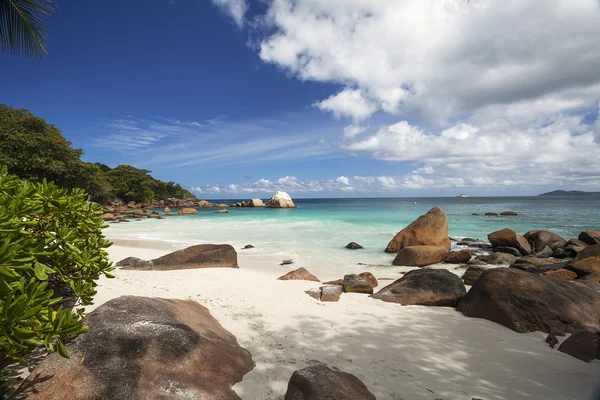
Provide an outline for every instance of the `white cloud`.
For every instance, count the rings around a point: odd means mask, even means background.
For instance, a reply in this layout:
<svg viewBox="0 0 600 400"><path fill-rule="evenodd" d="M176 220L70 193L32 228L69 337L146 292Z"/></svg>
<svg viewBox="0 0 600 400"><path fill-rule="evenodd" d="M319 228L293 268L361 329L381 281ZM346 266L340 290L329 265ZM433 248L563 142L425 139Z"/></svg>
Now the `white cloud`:
<svg viewBox="0 0 600 400"><path fill-rule="evenodd" d="M350 182L348 178L344 176L339 176L341 177L336 178L336 182L342 183L342 184L346 185L350 185Z"/></svg>
<svg viewBox="0 0 600 400"><path fill-rule="evenodd" d="M345 126L343 136L350 139L355 137L360 134L366 131L366 128L358 125L350 125L346 127Z"/></svg>
<svg viewBox="0 0 600 400"><path fill-rule="evenodd" d="M211 0L216 5L223 11L232 17L237 26L241 28L244 24L245 15L248 9L248 5L246 0Z"/></svg>
<svg viewBox="0 0 600 400"><path fill-rule="evenodd" d="M329 97L328 99L315 103L316 106L322 110L329 111L333 113L336 118L345 117L350 117L357 121L363 120L371 116L376 111L377 107L368 99L364 95L361 90L350 89L346 88L340 92Z"/></svg>
<svg viewBox="0 0 600 400"><path fill-rule="evenodd" d="M394 112L418 111L432 119L441 120L473 111L478 108L496 104L509 104L600 82L600 6L597 0L538 0L520 1L480 0L476 1L454 0L435 1L389 0L344 0L318 1L272 0L264 19L270 28L260 43L260 56L264 61L276 64L302 79L343 84L346 88L339 94L327 99L324 108L338 114L362 118L373 113L373 108Z"/></svg>

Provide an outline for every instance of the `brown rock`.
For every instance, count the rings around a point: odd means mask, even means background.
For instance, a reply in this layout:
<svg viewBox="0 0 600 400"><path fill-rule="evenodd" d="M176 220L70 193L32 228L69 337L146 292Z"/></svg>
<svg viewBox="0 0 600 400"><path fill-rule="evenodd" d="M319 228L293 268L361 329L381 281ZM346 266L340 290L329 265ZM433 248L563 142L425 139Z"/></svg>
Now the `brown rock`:
<svg viewBox="0 0 600 400"><path fill-rule="evenodd" d="M454 307L465 294L466 290L464 284L458 276L446 270L426 269L408 271L402 278L400 278L370 297L384 301L410 305L443 306Z"/></svg>
<svg viewBox="0 0 600 400"><path fill-rule="evenodd" d="M584 248L588 246L588 244L578 239L570 239L567 243L567 245L570 245Z"/></svg>
<svg viewBox="0 0 600 400"><path fill-rule="evenodd" d="M540 275L542 275L551 278L571 281L576 279L577 278L577 274L575 272L564 269L560 269L558 270L554 270L545 272Z"/></svg>
<svg viewBox="0 0 600 400"><path fill-rule="evenodd" d="M343 285L343 279L332 280L334 281L322 282L327 285Z"/></svg>
<svg viewBox="0 0 600 400"><path fill-rule="evenodd" d="M433 208L403 229L390 241L385 251L389 253L396 253L406 247L413 246L438 246L444 248L448 253L451 245L448 236L448 220L446 215L439 206Z"/></svg>
<svg viewBox="0 0 600 400"><path fill-rule="evenodd" d="M309 281L320 282L318 278L313 275L307 270L303 267L301 267L296 270L290 272L278 278L278 280L305 280Z"/></svg>
<svg viewBox="0 0 600 400"><path fill-rule="evenodd" d="M119 219L114 215L115 214L110 213L106 213L101 216L102 220L107 221L115 221Z"/></svg>
<svg viewBox="0 0 600 400"><path fill-rule="evenodd" d="M538 257L534 255L529 255L531 256L526 256L519 259L515 261L515 263L520 264L528 264L536 266L544 266L556 264L556 260L543 259Z"/></svg>
<svg viewBox="0 0 600 400"><path fill-rule="evenodd" d="M577 273L578 276L582 276L588 274L600 274L600 243L595 245L591 245L582 250L578 253L576 258L570 264L568 269L569 269Z"/></svg>
<svg viewBox="0 0 600 400"><path fill-rule="evenodd" d="M472 255L471 251L467 249L463 249L465 250L456 251L452 251L446 256L445 261L447 263L458 264L462 264L466 263L471 259Z"/></svg>
<svg viewBox="0 0 600 400"><path fill-rule="evenodd" d="M559 346L558 350L562 352L570 355L585 362L590 362L594 359L600 359L600 334L596 332L582 331L574 334L569 337Z"/></svg>
<svg viewBox="0 0 600 400"><path fill-rule="evenodd" d="M363 246L355 242L351 242L344 246L348 249L353 249L351 250L359 249L363 249Z"/></svg>
<svg viewBox="0 0 600 400"><path fill-rule="evenodd" d="M526 233L522 236L530 243L532 251L539 252L547 246L551 248L553 251L566 245L566 239L556 233L545 230L534 230Z"/></svg>
<svg viewBox="0 0 600 400"><path fill-rule="evenodd" d="M144 211L139 209L136 209L131 212L132 215L137 216L142 216L144 215Z"/></svg>
<svg viewBox="0 0 600 400"><path fill-rule="evenodd" d="M197 214L198 214L198 210L194 208L181 208L178 213L180 215Z"/></svg>
<svg viewBox="0 0 600 400"><path fill-rule="evenodd" d="M517 249L513 247L501 246L494 248L494 252L498 252L510 254L516 257L520 257L522 256L521 252Z"/></svg>
<svg viewBox="0 0 600 400"><path fill-rule="evenodd" d="M341 285L335 285L333 286L324 286L320 287L321 292L321 296L320 300L324 302L338 302L342 293L343 289Z"/></svg>
<svg viewBox="0 0 600 400"><path fill-rule="evenodd" d="M480 267L476 266L470 266L465 272L462 277L463 281L465 285L473 285L483 272L487 270L487 268Z"/></svg>
<svg viewBox="0 0 600 400"><path fill-rule="evenodd" d="M247 207L265 207L265 205L261 199L260 199L254 198L256 199L252 199L248 202Z"/></svg>
<svg viewBox="0 0 600 400"><path fill-rule="evenodd" d="M149 270L155 270L159 271L185 269L208 268L239 268L237 261L237 254L234 248L227 244L203 244L189 247L185 249L170 253L159 258L149 261L145 261L133 258L128 258L121 261L116 265L126 269Z"/></svg>
<svg viewBox="0 0 600 400"><path fill-rule="evenodd" d="M558 334L570 333L585 330L600 331L600 294L584 286L556 279L550 279L511 268L493 268L484 272L458 304L457 310L467 316L488 319L521 333L536 331Z"/></svg>
<svg viewBox="0 0 600 400"><path fill-rule="evenodd" d="M588 230L580 233L578 239L588 245L593 245L600 244L600 231L596 230Z"/></svg>
<svg viewBox="0 0 600 400"><path fill-rule="evenodd" d="M518 214L516 212L510 211L505 211L500 213L501 216L517 216Z"/></svg>
<svg viewBox="0 0 600 400"><path fill-rule="evenodd" d="M484 261L479 259L472 259L466 264L471 265L486 265L488 264Z"/></svg>
<svg viewBox="0 0 600 400"><path fill-rule="evenodd" d="M244 246L243 249L249 249L254 248L254 246L250 244L248 244Z"/></svg>
<svg viewBox="0 0 600 400"><path fill-rule="evenodd" d="M211 400L234 400L240 397L230 388L255 366L250 353L239 346L235 337L221 326L210 314L206 308L193 301L124 296L107 302L88 315L86 322L90 330L67 346L71 359L61 358L57 353L52 353L40 363L20 388L18 396L25 397L29 400L54 400L75 399L79 400L170 399L193 398Z"/></svg>
<svg viewBox="0 0 600 400"><path fill-rule="evenodd" d="M515 262L517 258L511 254L505 253L495 253L488 255L481 255L476 257L476 259L480 260L487 264L494 265L509 265Z"/></svg>
<svg viewBox="0 0 600 400"><path fill-rule="evenodd" d="M492 212L487 212L483 215L488 216L498 216L498 213Z"/></svg>
<svg viewBox="0 0 600 400"><path fill-rule="evenodd" d="M531 254L531 247L528 242L525 238L509 228L505 228L505 229L488 234L488 239L494 248L501 246L513 247L518 249L523 255Z"/></svg>
<svg viewBox="0 0 600 400"><path fill-rule="evenodd" d="M358 378L353 375L339 371L333 370L322 364L316 364L296 371L292 374L284 400L375 400L376 398Z"/></svg>
<svg viewBox="0 0 600 400"><path fill-rule="evenodd" d="M228 210L224 208L219 210L215 213L228 213Z"/></svg>
<svg viewBox="0 0 600 400"><path fill-rule="evenodd" d="M163 210L163 213L166 214L171 214L172 212L170 208L169 207L165 207Z"/></svg>
<svg viewBox="0 0 600 400"><path fill-rule="evenodd" d="M554 252L549 246L545 246L545 247L534 255L539 258L548 258L552 256Z"/></svg>
<svg viewBox="0 0 600 400"><path fill-rule="evenodd" d="M441 262L446 258L448 252L446 247L434 246L412 246L402 248L393 261L393 265L402 266L416 266L421 267Z"/></svg>
<svg viewBox="0 0 600 400"><path fill-rule="evenodd" d="M342 286L344 292L349 293L358 293L373 294L373 287L369 281L355 274L349 274L344 276Z"/></svg>
<svg viewBox="0 0 600 400"><path fill-rule="evenodd" d="M587 274L578 279L578 280L583 281L588 281L596 283L600 283L600 274Z"/></svg>
<svg viewBox="0 0 600 400"><path fill-rule="evenodd" d="M378 286L378 282L375 276L370 272L365 272L358 274L358 276L368 281L372 286L374 288Z"/></svg>

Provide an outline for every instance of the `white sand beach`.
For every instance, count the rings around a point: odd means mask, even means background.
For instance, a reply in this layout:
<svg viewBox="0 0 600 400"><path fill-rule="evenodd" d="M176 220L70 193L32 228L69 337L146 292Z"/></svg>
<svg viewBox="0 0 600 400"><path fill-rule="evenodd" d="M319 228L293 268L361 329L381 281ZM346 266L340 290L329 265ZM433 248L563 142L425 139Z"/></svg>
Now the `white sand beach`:
<svg viewBox="0 0 600 400"><path fill-rule="evenodd" d="M468 318L451 308L400 305L376 300L361 294L343 294L338 303L320 303L303 292L320 284L303 281L277 281L278 277L302 265L280 266L277 259L254 255L252 250L238 251L239 269L193 269L173 271L149 271L115 270L116 279L101 279L93 308L121 295L132 295L195 300L209 309L224 327L235 335L241 346L250 351L257 366L233 387L242 399L282 399L292 372L317 361L358 376L379 399L483 399L487 400L542 399L592 399L595 388L600 384L600 361L596 360L588 364L548 347L543 333L520 334L487 320ZM115 262L130 256L152 259L172 251L171 243L132 241L117 241L109 250L111 260ZM309 268L322 281L341 278L325 268ZM379 277L399 278L402 268L391 267L384 272L366 268ZM378 289L392 281L381 281Z"/></svg>

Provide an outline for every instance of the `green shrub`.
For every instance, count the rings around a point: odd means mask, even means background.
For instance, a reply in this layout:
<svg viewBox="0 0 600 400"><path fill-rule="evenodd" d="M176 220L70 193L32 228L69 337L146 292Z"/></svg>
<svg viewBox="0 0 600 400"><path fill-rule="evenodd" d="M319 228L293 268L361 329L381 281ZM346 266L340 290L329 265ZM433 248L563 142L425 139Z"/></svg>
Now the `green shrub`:
<svg viewBox="0 0 600 400"><path fill-rule="evenodd" d="M101 275L112 277L109 273L113 269L105 249L111 245L102 234L101 206L86 201L86 193L81 189L74 189L70 192L45 181L31 182L9 175L6 168L2 166L0 174L0 358L5 357L4 361L22 361L25 355L35 347L43 347L69 357L63 342L68 338L86 331L82 306L91 304L96 291L97 281Z"/></svg>

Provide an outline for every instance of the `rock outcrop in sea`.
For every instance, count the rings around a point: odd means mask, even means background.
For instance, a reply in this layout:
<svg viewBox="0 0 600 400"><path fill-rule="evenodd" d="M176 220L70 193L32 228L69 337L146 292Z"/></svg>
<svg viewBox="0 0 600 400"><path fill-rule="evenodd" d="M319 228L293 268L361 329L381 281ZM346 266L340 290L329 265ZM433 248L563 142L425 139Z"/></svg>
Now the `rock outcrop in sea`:
<svg viewBox="0 0 600 400"><path fill-rule="evenodd" d="M295 204L287 192L277 191L267 202L265 205L266 208L294 208Z"/></svg>

